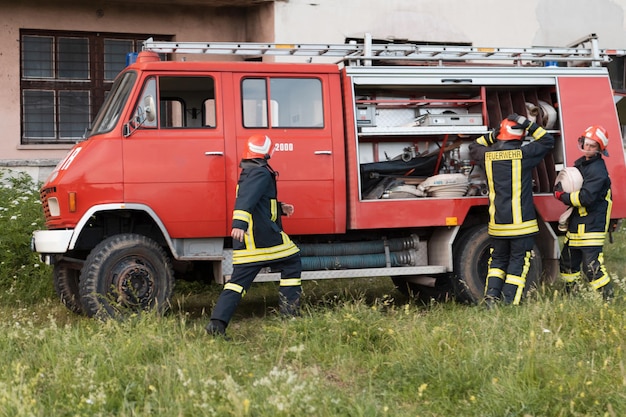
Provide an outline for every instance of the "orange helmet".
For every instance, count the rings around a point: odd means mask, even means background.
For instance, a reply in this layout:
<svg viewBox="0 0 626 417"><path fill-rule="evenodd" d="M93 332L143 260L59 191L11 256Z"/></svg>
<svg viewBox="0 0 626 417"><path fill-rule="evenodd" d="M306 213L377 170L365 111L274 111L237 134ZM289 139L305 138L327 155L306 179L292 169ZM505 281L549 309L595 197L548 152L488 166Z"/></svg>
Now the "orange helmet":
<svg viewBox="0 0 626 417"><path fill-rule="evenodd" d="M496 139L505 141L512 140L522 140L526 134L525 129L518 127L517 128L514 126L519 126L518 122L505 119L501 121L499 132Z"/></svg>
<svg viewBox="0 0 626 417"><path fill-rule="evenodd" d="M273 150L272 146L272 142L270 138L266 135L261 134L257 134L249 137L247 141L245 149L243 153L243 159L253 159L257 158L268 159L270 158Z"/></svg>
<svg viewBox="0 0 626 417"><path fill-rule="evenodd" d="M584 144L585 140L591 140L596 142L599 146L600 152L606 156L608 156L608 153L606 149L609 140L607 131L603 126L597 125L592 125L585 130L583 134L578 140L580 149L583 149Z"/></svg>

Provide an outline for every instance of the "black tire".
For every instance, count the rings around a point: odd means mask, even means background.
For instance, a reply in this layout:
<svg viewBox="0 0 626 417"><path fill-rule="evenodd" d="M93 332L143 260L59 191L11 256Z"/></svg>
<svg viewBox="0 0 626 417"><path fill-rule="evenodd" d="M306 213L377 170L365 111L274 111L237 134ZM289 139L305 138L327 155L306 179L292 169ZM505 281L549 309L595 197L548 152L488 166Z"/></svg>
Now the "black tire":
<svg viewBox="0 0 626 417"><path fill-rule="evenodd" d="M392 280L397 290L406 297L414 299L426 304L430 303L432 300L441 301L445 301L450 299L453 289L450 284L450 280L448 276L435 277L436 281L434 286L430 286L418 284L408 281L407 280L408 277L398 276L393 276Z"/></svg>
<svg viewBox="0 0 626 417"><path fill-rule="evenodd" d="M135 234L119 234L111 237L103 241L94 248L86 260L80 276L80 294L82 306L88 316L102 318L120 318L127 314L153 309L163 313L169 306L174 284L174 274L171 261L162 247L147 237Z"/></svg>
<svg viewBox="0 0 626 417"><path fill-rule="evenodd" d="M83 314L83 308L80 300L79 285L80 269L72 268L72 264L62 261L54 264L53 274L54 288L62 303L71 311L77 314Z"/></svg>
<svg viewBox="0 0 626 417"><path fill-rule="evenodd" d="M456 299L462 302L477 303L483 300L490 253L490 240L487 225L479 225L468 229L456 240L453 247L454 265L454 277L453 282ZM526 278L526 285L524 294L537 285L541 278L542 266L541 254L536 244L533 249L533 255L531 259L530 268Z"/></svg>

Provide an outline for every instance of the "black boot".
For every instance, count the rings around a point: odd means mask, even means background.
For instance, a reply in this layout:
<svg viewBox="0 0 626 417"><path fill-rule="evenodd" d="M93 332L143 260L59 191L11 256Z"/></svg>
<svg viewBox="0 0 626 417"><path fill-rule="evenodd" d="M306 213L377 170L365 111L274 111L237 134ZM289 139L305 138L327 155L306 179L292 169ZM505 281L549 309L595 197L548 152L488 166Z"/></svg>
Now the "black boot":
<svg viewBox="0 0 626 417"><path fill-rule="evenodd" d="M500 299L492 296L486 295L483 300L485 305L486 310L491 310L495 309L500 301Z"/></svg>
<svg viewBox="0 0 626 417"><path fill-rule="evenodd" d="M226 328L227 324L220 320L211 319L205 328L205 329L210 336L221 337L227 340L231 340L226 336Z"/></svg>
<svg viewBox="0 0 626 417"><path fill-rule="evenodd" d="M279 312L282 317L286 318L299 317L300 315L300 305L299 300L288 302L281 298L279 305Z"/></svg>
<svg viewBox="0 0 626 417"><path fill-rule="evenodd" d="M613 286L612 282L610 282L601 288L603 299L606 301L610 301L613 299L614 295Z"/></svg>
<svg viewBox="0 0 626 417"><path fill-rule="evenodd" d="M300 316L300 299L302 291L300 286L296 287L281 287L279 295L279 311L280 315L286 318L296 317Z"/></svg>
<svg viewBox="0 0 626 417"><path fill-rule="evenodd" d="M487 309L489 310L493 310L500 301L502 296L502 292L503 280L499 278L495 277L487 277L487 287L485 291L484 302Z"/></svg>
<svg viewBox="0 0 626 417"><path fill-rule="evenodd" d="M566 295L575 295L578 291L578 286L577 282L567 282L564 287L564 291Z"/></svg>

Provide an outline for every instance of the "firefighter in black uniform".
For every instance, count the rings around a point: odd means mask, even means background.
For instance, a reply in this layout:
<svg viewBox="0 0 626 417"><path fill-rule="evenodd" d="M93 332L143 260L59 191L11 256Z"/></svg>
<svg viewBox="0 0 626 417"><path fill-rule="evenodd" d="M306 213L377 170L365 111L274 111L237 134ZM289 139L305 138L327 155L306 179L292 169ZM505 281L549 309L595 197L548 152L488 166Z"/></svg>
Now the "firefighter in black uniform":
<svg viewBox="0 0 626 417"><path fill-rule="evenodd" d="M491 253L486 281L485 302L488 308L501 299L505 304L519 304L524 290L534 243L534 237L539 231L533 199L532 186L532 169L537 166L554 145L554 139L544 128L522 116L512 114L500 123L500 127L470 144L470 156L484 168L487 178L489 193L489 217L488 232L491 237ZM527 132L535 139L525 146L521 144Z"/></svg>
<svg viewBox="0 0 626 417"><path fill-rule="evenodd" d="M580 148L584 155L575 161L574 166L582 173L583 181L581 189L570 193L564 192L560 182L555 185L555 197L567 205L572 206L574 210L570 218L560 261L560 271L568 290L573 289L580 275L582 263L584 275L593 289L601 291L605 299L611 298L613 294L613 285L604 265L603 258L603 247L609 226L612 205L611 188L611 182L602 155L607 156L608 135L606 129L601 126L589 126L578 140Z"/></svg>
<svg viewBox="0 0 626 417"><path fill-rule="evenodd" d="M292 205L279 202L277 198L276 178L278 173L269 166L268 161L273 150L271 139L264 135L253 135L248 140L240 165L242 169L237 186L235 205L233 215L231 236L233 240L233 271L231 279L226 283L217 301L206 329L210 335L225 336L225 330L240 301L261 269L269 266L274 271L281 270L279 309L281 314L288 316L298 315L301 292L301 262L299 249L283 230L281 223L281 215L291 216L295 210Z"/></svg>

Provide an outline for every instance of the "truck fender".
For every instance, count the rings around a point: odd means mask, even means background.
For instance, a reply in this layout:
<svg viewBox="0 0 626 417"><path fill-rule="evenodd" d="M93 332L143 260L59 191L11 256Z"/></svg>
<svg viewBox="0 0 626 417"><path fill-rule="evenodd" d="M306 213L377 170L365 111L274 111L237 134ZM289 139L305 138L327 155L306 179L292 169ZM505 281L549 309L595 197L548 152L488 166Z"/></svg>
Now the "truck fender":
<svg viewBox="0 0 626 417"><path fill-rule="evenodd" d="M69 242L68 250L73 250L83 229L87 224L90 218L95 214L99 212L122 210L126 210L141 211L148 214L159 228L170 250L176 259L178 256L175 247L169 234L163 223L155 212L148 206L144 204L134 203L109 203L93 206L88 209L76 225L74 232Z"/></svg>

